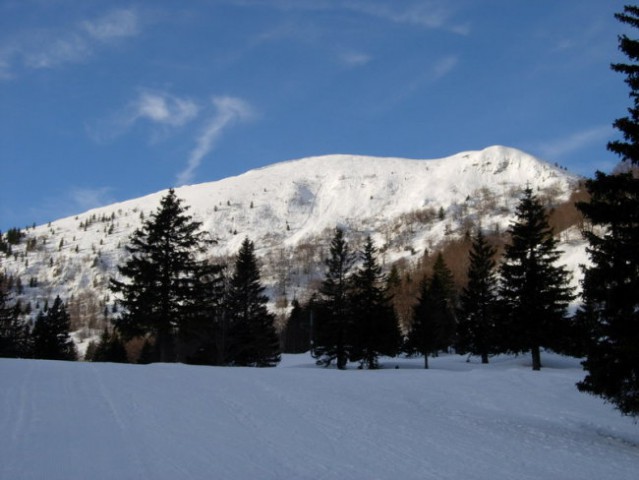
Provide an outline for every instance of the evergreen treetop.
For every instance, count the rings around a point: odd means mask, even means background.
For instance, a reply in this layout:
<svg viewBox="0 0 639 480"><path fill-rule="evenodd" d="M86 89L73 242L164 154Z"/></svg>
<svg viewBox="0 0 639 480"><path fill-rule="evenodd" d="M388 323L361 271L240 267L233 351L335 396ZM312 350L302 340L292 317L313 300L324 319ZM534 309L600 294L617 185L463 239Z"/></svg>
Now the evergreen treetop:
<svg viewBox="0 0 639 480"><path fill-rule="evenodd" d="M516 210L516 219L509 228L510 242L506 247L500 270L501 283L499 293L501 300L503 324L507 350L514 352L531 351L534 371L541 369L540 347L552 347L560 343L559 332L563 331L562 324L566 319L566 311L569 303L573 297L569 284L570 276L565 266L556 265L561 253L557 248L557 242L548 223L545 210L538 198L534 196L530 188L526 188L523 196Z"/></svg>

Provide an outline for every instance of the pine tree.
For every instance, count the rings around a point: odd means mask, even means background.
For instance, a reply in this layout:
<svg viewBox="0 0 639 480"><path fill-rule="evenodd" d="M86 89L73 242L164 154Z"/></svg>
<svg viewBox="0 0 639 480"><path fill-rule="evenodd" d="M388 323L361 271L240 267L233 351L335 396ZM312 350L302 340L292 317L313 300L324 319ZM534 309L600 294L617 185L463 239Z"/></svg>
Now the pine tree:
<svg viewBox="0 0 639 480"><path fill-rule="evenodd" d="M458 312L458 328L457 351L462 354L467 352L476 355L480 355L482 363L488 363L489 354L496 352L496 336L494 318L496 313L497 297L496 291L497 287L496 264L495 259L496 249L487 242L481 230L478 230L477 234L473 237L468 272L468 284L463 290L459 300L460 306Z"/></svg>
<svg viewBox="0 0 639 480"><path fill-rule="evenodd" d="M3 276L0 274L0 357L15 358L26 358L30 356L30 338L28 328L20 319L19 310L19 306L13 306L9 304L9 295L6 288L6 283Z"/></svg>
<svg viewBox="0 0 639 480"><path fill-rule="evenodd" d="M267 310L266 306L268 299L264 294L265 288L261 285L259 269L254 251L254 244L246 237L237 255L233 274L230 280L226 306L229 322L230 336L233 342L232 355L232 364L242 366L271 367L280 362L279 339L274 326L275 316Z"/></svg>
<svg viewBox="0 0 639 480"><path fill-rule="evenodd" d="M122 307L119 318L115 319L115 327L125 340L135 337L149 335L154 337L160 361L167 362L176 360L176 344L180 334L200 306L194 290L202 264L195 258L207 243L204 232L200 231L201 224L185 213L188 209L171 189L162 199L158 210L132 235L126 249L130 258L117 269L127 281L111 280L110 289L120 297L118 301Z"/></svg>
<svg viewBox="0 0 639 480"><path fill-rule="evenodd" d="M551 347L562 344L560 336L566 323L566 309L573 296L569 284L570 276L565 267L556 265L561 253L557 248L557 242L549 225L546 213L541 203L533 194L531 189L527 187L516 211L517 218L509 228L510 244L506 245L503 261L500 267L500 277L501 283L499 291L501 302L500 327L505 333L505 348L509 351L520 353L531 351L533 370L539 370L541 366L540 352L542 347Z"/></svg>
<svg viewBox="0 0 639 480"><path fill-rule="evenodd" d="M362 254L363 263L353 277L352 311L353 317L353 323L351 336L353 345L350 355L350 361L360 361L360 368L376 369L379 365L378 360L379 356L396 356L400 345L400 333L391 298L386 287L386 280L378 263L375 256L376 250L369 235L366 241Z"/></svg>
<svg viewBox="0 0 639 480"><path fill-rule="evenodd" d="M338 368L345 370L351 348L349 335L352 323L352 314L350 302L352 286L350 276L355 259L344 237L344 231L337 227L330 248L330 256L326 261L327 270L325 278L320 288L320 297L314 314L316 323L314 335L313 355L317 360L318 365L328 366L335 360Z"/></svg>
<svg viewBox="0 0 639 480"><path fill-rule="evenodd" d="M46 313L39 312L32 334L33 338L33 356L38 359L59 360L77 360L77 350L69 333L70 321L66 308L59 296L57 296L53 304Z"/></svg>
<svg viewBox="0 0 639 480"><path fill-rule="evenodd" d="M308 352L310 349L310 336L311 330L310 325L311 309L306 306L302 306L297 299L293 299L292 304L292 309L282 335L283 341L283 352L294 354Z"/></svg>
<svg viewBox="0 0 639 480"><path fill-rule="evenodd" d="M436 355L439 351L444 350L454 344L454 338L456 330L455 305L455 289L452 274L445 264L443 257L439 252L433 267L433 273L431 277L425 276L420 285L420 292L417 303L413 309L413 319L410 331L404 347L408 354L418 353L424 356L424 368L429 368L428 361L428 355Z"/></svg>
<svg viewBox="0 0 639 480"><path fill-rule="evenodd" d="M578 385L579 390L600 396L612 403L624 414L639 416L639 177L631 172L608 175L597 171L595 178L587 181L586 186L591 196L590 202L577 204L592 228L585 232L591 264L585 271L583 286L584 305L576 317L588 330L587 355L583 365L588 374ZM613 64L612 69L625 75L633 103L628 116L615 121L614 125L623 135L623 139L608 143L608 149L631 166L639 166L639 41L622 34L619 38L619 48L628 58L630 62ZM623 13L615 14L618 21L639 29L639 6L626 6Z"/></svg>
<svg viewBox="0 0 639 480"><path fill-rule="evenodd" d="M128 358L126 350L122 341L117 332L111 332L105 327L99 342L92 353L90 360L94 362L128 363Z"/></svg>

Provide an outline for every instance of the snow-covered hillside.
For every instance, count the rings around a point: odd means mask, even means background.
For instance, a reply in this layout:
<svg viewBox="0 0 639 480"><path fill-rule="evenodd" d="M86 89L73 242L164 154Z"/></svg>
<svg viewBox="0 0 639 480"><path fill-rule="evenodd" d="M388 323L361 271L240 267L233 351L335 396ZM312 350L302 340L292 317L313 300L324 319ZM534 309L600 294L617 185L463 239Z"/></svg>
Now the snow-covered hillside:
<svg viewBox="0 0 639 480"><path fill-rule="evenodd" d="M208 254L214 257L224 257L235 253L246 235L253 240L263 263L263 275L272 295L286 290L290 300L321 274L318 270L335 226L344 227L351 242L355 245L370 233L382 253L382 262L388 265L399 258L417 259L427 248L432 251L448 239L463 235L470 227L479 223L485 228L505 230L511 220L522 189L529 185L550 204L566 201L578 178L513 148L491 147L481 151L466 152L435 160L413 160L340 155L309 158L281 163L215 182L178 188L175 193L190 207L189 211L218 242ZM21 279L25 300L37 307L59 295L66 300L74 299L77 314L100 311L112 301L107 290L108 278L116 274L115 266L124 259L124 248L132 232L158 207L163 192L108 206L26 230L27 237L1 265L6 274ZM577 235L565 237L575 265L583 260L583 246Z"/></svg>
<svg viewBox="0 0 639 480"><path fill-rule="evenodd" d="M388 360L380 371L330 370L314 367L310 356L285 356L282 367L268 369L200 367L172 364L157 364L145 366L0 359L0 425L0 479L155 479L316 479L387 480L461 479L488 480L515 479L636 480L639 469L639 428L597 398L579 393L574 384L584 376L576 360L545 354L543 371L531 372L527 358L499 357L489 365L466 363L462 356L432 358L431 370L420 370L421 360Z"/></svg>

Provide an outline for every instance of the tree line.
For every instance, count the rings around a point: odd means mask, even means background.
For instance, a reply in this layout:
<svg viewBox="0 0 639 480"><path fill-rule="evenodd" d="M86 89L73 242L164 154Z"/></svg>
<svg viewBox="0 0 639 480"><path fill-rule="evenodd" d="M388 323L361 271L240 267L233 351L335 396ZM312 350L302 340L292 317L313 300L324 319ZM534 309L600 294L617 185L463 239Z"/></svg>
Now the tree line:
<svg viewBox="0 0 639 480"><path fill-rule="evenodd" d="M567 306L573 297L566 268L557 264L559 252L543 207L530 189L526 189L508 233L510 240L499 263L481 231L474 234L467 285L457 296L443 258L438 257L432 274L422 280L409 327L401 332L391 304L391 278L384 277L375 257L375 247L369 238L357 261L340 228L332 240L324 281L306 305L294 302L284 342L303 350L307 344L319 364L344 369L349 361L359 362L361 368L378 368L381 355L422 354L427 368L428 356L450 348L480 356L485 363L494 352L530 352L533 369L541 369L541 352L544 348L584 356L585 379L577 384L581 391L601 396L626 414L639 415L639 150L639 41L624 34L619 36L619 48L628 58L628 63L613 63L612 69L625 75L632 103L627 116L615 121L614 126L624 138L608 143L608 149L619 156L626 169L608 174L599 172L585 183L591 200L577 203L588 225L584 230L591 265L584 268L582 304L574 316L567 316ZM141 361L175 361L219 365L274 366L280 359L278 340L259 275L252 241L245 239L230 272L225 266L197 260L209 241L171 190L156 213L135 232L127 248L130 257L119 269L121 280L111 280L111 290L118 296L121 307L112 332L105 332L92 353L96 359L109 360L122 353L117 344L130 338L145 338ZM39 313L33 328L24 325L1 280L0 297L0 356L71 359L77 356L68 332L68 316L59 297L48 311ZM639 6L627 6L615 18L633 28L639 28ZM19 233L13 231L0 248L8 251Z"/></svg>

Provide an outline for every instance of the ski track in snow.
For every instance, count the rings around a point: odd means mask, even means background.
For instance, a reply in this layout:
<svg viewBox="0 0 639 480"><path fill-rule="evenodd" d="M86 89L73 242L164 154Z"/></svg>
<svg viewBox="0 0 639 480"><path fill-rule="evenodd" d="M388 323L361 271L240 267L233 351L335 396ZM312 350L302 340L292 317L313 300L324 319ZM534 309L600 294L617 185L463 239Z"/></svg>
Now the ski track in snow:
<svg viewBox="0 0 639 480"><path fill-rule="evenodd" d="M386 360L386 368L378 371L338 370L314 367L308 355L286 355L279 369L222 368L159 364L142 366L0 359L1 406L0 419L0 479L302 479L512 479L636 479L639 468L639 426L598 399L578 392L574 384L583 376L577 360L546 354L543 372L532 372L526 358L498 357L489 366L465 362L465 357L447 356L431 359L431 370L421 370L422 359Z"/></svg>

